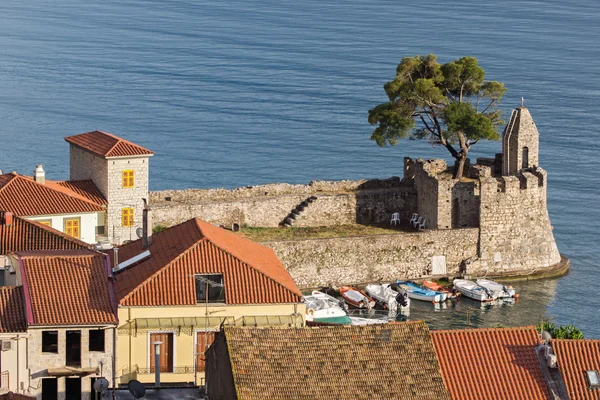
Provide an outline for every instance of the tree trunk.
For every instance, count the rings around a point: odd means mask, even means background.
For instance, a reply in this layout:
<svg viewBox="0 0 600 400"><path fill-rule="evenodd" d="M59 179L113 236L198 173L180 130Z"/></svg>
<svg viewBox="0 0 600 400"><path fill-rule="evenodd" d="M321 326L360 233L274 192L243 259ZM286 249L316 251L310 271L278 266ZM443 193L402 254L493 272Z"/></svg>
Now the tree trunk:
<svg viewBox="0 0 600 400"><path fill-rule="evenodd" d="M467 159L467 154L460 152L456 158L456 160L454 168L453 178L456 179L460 179L463 177L464 169L465 164Z"/></svg>

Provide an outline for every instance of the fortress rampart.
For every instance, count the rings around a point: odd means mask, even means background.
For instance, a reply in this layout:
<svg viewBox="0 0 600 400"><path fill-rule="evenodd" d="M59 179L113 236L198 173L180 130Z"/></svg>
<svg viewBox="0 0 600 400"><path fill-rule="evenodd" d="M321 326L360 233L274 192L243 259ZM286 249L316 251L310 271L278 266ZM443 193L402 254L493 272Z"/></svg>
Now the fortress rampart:
<svg viewBox="0 0 600 400"><path fill-rule="evenodd" d="M397 212L405 222L415 213L426 219L426 232L404 232L390 231L390 235L269 242L263 243L273 248L300 286L356 283L377 280L392 280L398 277L415 278L434 275L520 275L543 271L562 262L555 242L546 204L547 174L537 165L538 133L528 110L522 107L514 111L503 135L503 152L490 159L478 159L474 166L467 162L463 179L453 179L451 171L444 160L426 160L405 158L403 178L350 181L314 181L307 185L273 184L227 190L217 189L154 192L150 194L154 224L170 225L195 217L226 226L235 224L261 227L294 226L324 226L353 224L388 225L392 213Z"/></svg>

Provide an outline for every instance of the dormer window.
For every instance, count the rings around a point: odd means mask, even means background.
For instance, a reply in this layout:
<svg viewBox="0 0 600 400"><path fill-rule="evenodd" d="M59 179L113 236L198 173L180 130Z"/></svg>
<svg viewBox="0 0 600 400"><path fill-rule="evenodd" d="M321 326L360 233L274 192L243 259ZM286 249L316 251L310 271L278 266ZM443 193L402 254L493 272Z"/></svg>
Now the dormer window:
<svg viewBox="0 0 600 400"><path fill-rule="evenodd" d="M600 375L598 371L596 370L587 370L586 373L590 389L600 389Z"/></svg>
<svg viewBox="0 0 600 400"><path fill-rule="evenodd" d="M196 295L197 303L214 303L216 302L225 303L225 293L223 279L223 274L205 274L203 275L195 275L196 291Z"/></svg>

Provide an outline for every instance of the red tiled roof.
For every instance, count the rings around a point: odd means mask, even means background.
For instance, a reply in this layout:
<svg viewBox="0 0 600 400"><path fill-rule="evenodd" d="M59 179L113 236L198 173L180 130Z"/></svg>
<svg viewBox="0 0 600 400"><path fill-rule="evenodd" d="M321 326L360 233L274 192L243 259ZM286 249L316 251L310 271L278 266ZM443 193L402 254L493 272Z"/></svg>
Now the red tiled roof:
<svg viewBox="0 0 600 400"><path fill-rule="evenodd" d="M67 137L64 139L68 142L83 149L93 153L102 157L114 157L133 156L144 155L153 156L153 152L140 146L111 134L97 130L94 131Z"/></svg>
<svg viewBox="0 0 600 400"><path fill-rule="evenodd" d="M4 217L5 212L0 210L0 255L6 255L14 251L47 250L87 249L90 245L52 228L41 224L37 222L14 216L12 225L6 225Z"/></svg>
<svg viewBox="0 0 600 400"><path fill-rule="evenodd" d="M108 273L104 255L94 251L86 250L63 250L57 251L20 252L15 253L19 259L26 302L31 306L31 318L28 325L88 325L115 324L117 321L113 310Z"/></svg>
<svg viewBox="0 0 600 400"><path fill-rule="evenodd" d="M103 205L90 200L91 194L84 196L64 185L48 180L43 184L36 182L31 178L12 172L0 176L0 210L10 211L19 216L31 216L93 212L106 210Z"/></svg>
<svg viewBox="0 0 600 400"><path fill-rule="evenodd" d="M296 285L275 254L272 250L198 219L191 219L152 236L152 244L148 249L151 254L150 258L121 272L116 275L117 297L122 305L132 306L183 305L196 305L195 285L194 274L223 273L225 288L225 300L227 304L290 303L300 302L301 294ZM123 246L119 251L119 259L121 263L143 252L141 239Z"/></svg>
<svg viewBox="0 0 600 400"><path fill-rule="evenodd" d="M539 335L534 326L517 328L468 329L431 332L444 381L451 394L453 400L464 399L550 399L549 391L540 367L535 348L540 342Z"/></svg>
<svg viewBox="0 0 600 400"><path fill-rule="evenodd" d="M5 286L0 288L0 333L13 332L25 332L27 328L25 314L25 304L23 298L22 287L9 287Z"/></svg>
<svg viewBox="0 0 600 400"><path fill-rule="evenodd" d="M600 340L551 340L551 346L555 355L557 356L557 363L566 387L567 393L570 399L586 399L595 400L600 399L600 389L590 390L588 380L585 371L592 370L600 371Z"/></svg>
<svg viewBox="0 0 600 400"><path fill-rule="evenodd" d="M77 181L59 181L55 182L56 184L66 188L71 191L76 193L93 202L94 203L102 205L107 205L108 201L93 182L92 180L81 180Z"/></svg>
<svg viewBox="0 0 600 400"><path fill-rule="evenodd" d="M435 400L450 399L448 391L444 386L428 328L422 320L381 325L355 326L340 325L298 329L264 328L224 328L227 351L220 353L218 346L223 344L221 335L208 351L207 373L214 371L214 363L224 362L232 376L237 399L321 399L330 397L336 399L426 399ZM228 354L230 360L223 360L221 354ZM208 395L213 396L210 385ZM220 368L218 374L224 374Z"/></svg>
<svg viewBox="0 0 600 400"><path fill-rule="evenodd" d="M0 400L36 400L36 397L32 396L29 396L17 393L14 393L11 391L0 395Z"/></svg>

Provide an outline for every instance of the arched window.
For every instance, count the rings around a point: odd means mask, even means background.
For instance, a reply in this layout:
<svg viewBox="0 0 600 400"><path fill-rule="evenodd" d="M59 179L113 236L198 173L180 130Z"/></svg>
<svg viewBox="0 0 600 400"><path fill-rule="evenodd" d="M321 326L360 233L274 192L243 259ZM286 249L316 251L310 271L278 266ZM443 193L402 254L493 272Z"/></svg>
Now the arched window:
<svg viewBox="0 0 600 400"><path fill-rule="evenodd" d="M522 152L522 168L525 169L529 167L529 152L528 147L523 147Z"/></svg>

